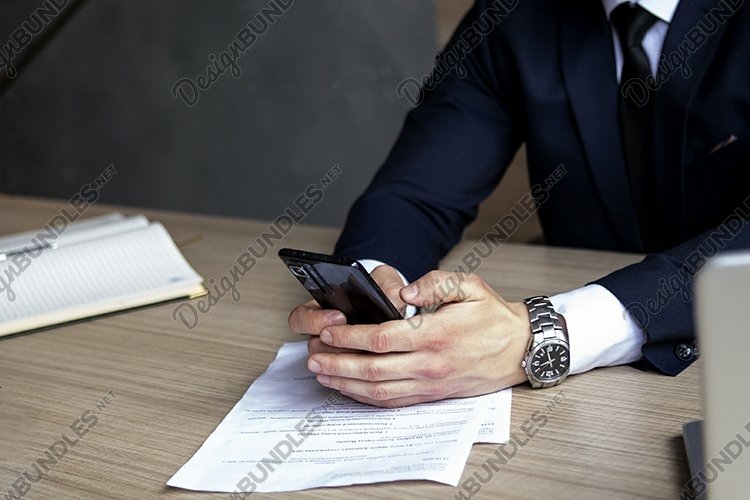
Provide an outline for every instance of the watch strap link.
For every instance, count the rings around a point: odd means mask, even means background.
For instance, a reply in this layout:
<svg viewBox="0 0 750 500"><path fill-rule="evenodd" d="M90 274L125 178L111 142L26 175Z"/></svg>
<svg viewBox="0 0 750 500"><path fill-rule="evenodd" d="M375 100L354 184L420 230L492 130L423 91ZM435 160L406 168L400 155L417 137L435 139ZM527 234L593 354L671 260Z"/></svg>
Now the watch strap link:
<svg viewBox="0 0 750 500"><path fill-rule="evenodd" d="M528 310L530 319L532 335L532 344L541 342L548 339L558 338L562 338L567 341L567 337L562 323L551 302L547 296L535 296L524 300Z"/></svg>

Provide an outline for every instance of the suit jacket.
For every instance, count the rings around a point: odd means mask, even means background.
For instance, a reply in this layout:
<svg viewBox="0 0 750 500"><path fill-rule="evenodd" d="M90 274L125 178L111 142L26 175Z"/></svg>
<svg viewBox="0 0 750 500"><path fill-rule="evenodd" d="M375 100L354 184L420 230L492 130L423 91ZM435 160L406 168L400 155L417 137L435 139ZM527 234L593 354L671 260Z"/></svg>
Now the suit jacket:
<svg viewBox="0 0 750 500"><path fill-rule="evenodd" d="M624 251L643 251L620 138L617 101L618 91L612 32L600 0L478 0L462 23L444 53L463 54L460 70L441 76L423 93L423 102L410 112L392 152L364 194L353 205L335 253L355 258L374 258L395 266L412 280L437 267L439 260L458 242L466 225L476 217L478 204L491 193L522 141L526 143L531 184L540 183L562 163L567 171L538 209L547 244ZM658 90L650 92L654 113L652 134L658 208L652 215L664 239L659 252L597 281L613 293L629 310L646 333L643 362L665 373L678 374L696 357L690 288L693 276L707 258L721 251L749 248L750 190L750 65L750 7L741 8L742 0L681 0L670 26L662 53ZM505 4L511 11L494 27L484 12ZM467 51L467 29L483 33L477 46Z"/></svg>

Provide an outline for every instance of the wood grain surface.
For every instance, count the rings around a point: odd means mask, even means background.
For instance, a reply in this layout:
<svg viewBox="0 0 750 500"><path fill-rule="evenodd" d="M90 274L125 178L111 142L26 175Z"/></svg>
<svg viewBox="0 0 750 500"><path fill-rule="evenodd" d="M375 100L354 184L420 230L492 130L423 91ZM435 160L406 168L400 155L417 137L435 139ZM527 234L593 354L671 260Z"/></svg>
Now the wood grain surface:
<svg viewBox="0 0 750 500"><path fill-rule="evenodd" d="M301 339L286 326L290 308L308 298L274 254L281 245L330 253L338 230L298 225L237 284L238 300L226 295L190 329L174 319L175 302L0 340L0 498L4 496L24 471L36 479L32 464L65 435L71 443L57 461L23 498L106 498L129 499L174 498L218 498L223 495L189 492L165 487L165 482L192 456L250 385L264 371L282 343ZM252 498L480 498L576 498L676 498L689 476L681 438L682 423L700 416L699 362L674 379L628 367L600 369L570 378L560 387L536 392L524 385L513 390L512 428L517 444L504 447L505 463L498 465L498 445L475 445L462 477L465 490L421 480L313 490L290 494L253 494ZM516 300L532 294L569 290L640 258L634 255L512 244L499 247L476 271L506 298ZM128 214L143 213L165 225L190 263L206 278L209 288L228 272L237 256L269 226L267 222L201 216L96 205L86 215L101 214L118 208ZM0 195L0 234L41 227L65 205L62 201ZM465 241L449 255L442 267L452 270L473 242ZM70 426L81 428L84 415L88 432L76 441ZM491 457L496 469L481 467Z"/></svg>

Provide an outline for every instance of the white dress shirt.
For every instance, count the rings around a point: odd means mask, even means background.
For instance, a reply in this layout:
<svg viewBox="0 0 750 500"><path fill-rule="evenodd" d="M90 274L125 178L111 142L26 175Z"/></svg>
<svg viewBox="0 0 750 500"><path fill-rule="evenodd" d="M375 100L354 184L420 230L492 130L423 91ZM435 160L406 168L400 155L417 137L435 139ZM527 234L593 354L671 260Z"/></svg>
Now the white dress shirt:
<svg viewBox="0 0 750 500"><path fill-rule="evenodd" d="M585 372L597 367L620 365L638 360L641 356L641 348L645 340L645 336L624 306L611 292L599 285L589 285L578 289L550 297L556 311L565 316L568 328L571 356L571 373L575 374ZM652 74L656 73L659 59L669 26L680 0L638 0L634 1L653 14L659 19L645 35L642 44L651 64ZM623 55L618 36L613 27L613 35L617 76L619 82L623 66ZM601 0L608 18L615 8L628 0ZM370 259L363 259L359 261L370 272L383 262ZM407 315L414 314L414 307L407 311ZM405 285L408 280L402 275Z"/></svg>

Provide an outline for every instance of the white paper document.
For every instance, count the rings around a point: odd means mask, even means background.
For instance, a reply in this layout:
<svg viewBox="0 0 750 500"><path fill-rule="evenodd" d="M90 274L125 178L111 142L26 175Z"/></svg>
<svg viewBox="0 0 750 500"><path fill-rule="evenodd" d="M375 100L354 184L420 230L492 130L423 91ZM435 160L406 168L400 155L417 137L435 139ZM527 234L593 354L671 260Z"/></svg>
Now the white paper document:
<svg viewBox="0 0 750 500"><path fill-rule="evenodd" d="M473 442L503 443L508 441L510 429L511 389L479 397L455 399L394 409L382 409L359 403L319 385L306 366L307 342L286 343L265 373L259 377L191 459L168 481L167 485L191 490L239 493L292 491L310 488L402 480L429 480L457 486Z"/></svg>

